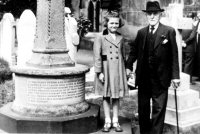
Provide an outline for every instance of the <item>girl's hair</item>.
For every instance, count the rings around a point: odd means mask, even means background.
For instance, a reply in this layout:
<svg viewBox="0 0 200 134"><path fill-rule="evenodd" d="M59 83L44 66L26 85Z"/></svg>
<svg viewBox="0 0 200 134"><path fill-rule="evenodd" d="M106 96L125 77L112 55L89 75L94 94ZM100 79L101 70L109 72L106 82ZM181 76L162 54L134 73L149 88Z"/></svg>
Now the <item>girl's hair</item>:
<svg viewBox="0 0 200 134"><path fill-rule="evenodd" d="M104 18L104 27L107 27L107 24L110 18L119 18L119 28L123 26L124 24L118 12L116 11L109 11L105 17Z"/></svg>

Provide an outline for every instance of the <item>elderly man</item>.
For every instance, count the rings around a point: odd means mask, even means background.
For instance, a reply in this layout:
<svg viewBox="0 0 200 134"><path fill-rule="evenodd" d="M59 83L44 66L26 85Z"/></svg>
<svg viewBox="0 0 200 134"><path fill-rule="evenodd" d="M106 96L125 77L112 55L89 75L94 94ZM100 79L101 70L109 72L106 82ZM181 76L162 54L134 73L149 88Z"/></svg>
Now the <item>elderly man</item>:
<svg viewBox="0 0 200 134"><path fill-rule="evenodd" d="M139 30L135 39L134 44L131 45L131 50L126 64L127 76L131 71L134 63L137 59L136 76L136 84L138 87L138 106L139 120L140 130L141 134L162 134L166 109L168 94L168 88L171 82L175 90L180 84L179 75L178 52L175 36L176 35L175 31L172 27L166 26L160 23L161 14L165 9L161 9L159 3L156 1L148 1L146 5L146 10L141 10L146 13L146 15L149 25ZM151 110L150 99L152 99L152 116L150 117Z"/></svg>

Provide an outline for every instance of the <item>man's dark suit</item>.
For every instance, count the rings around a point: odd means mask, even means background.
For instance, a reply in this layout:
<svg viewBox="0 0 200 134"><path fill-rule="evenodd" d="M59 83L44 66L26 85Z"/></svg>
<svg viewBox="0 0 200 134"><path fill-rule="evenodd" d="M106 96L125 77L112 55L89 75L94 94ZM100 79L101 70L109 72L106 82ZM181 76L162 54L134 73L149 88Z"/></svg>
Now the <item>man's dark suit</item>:
<svg viewBox="0 0 200 134"><path fill-rule="evenodd" d="M197 41L197 30L199 23L199 21L196 26L194 26L192 30L182 30L182 40L186 43L186 47L183 47L182 52L183 50L183 72L184 72L192 76L194 68L194 59L196 51Z"/></svg>
<svg viewBox="0 0 200 134"><path fill-rule="evenodd" d="M149 39L149 26L145 27L138 31L134 44L132 44L130 53L126 64L126 68L132 70L133 63L137 60L136 74L136 85L138 85L138 107L139 117L140 131L144 134L148 133L155 134L161 134L163 129L168 93L168 88L170 85L172 79L179 79L178 51L176 42L175 38L176 34L174 29L168 26L166 26L160 23L156 32L155 39L152 47L147 45L151 37ZM152 118L150 121L150 98L152 98L153 105L152 110ZM150 48L152 49L151 54L147 54Z"/></svg>
<svg viewBox="0 0 200 134"><path fill-rule="evenodd" d="M190 75L191 77L193 72L194 66L194 59L196 48L196 35L197 35L195 31L195 34L193 34L194 29L196 31L195 28L192 30L182 30L182 40L186 43L186 47L183 47L182 51L183 53L183 72L184 72Z"/></svg>

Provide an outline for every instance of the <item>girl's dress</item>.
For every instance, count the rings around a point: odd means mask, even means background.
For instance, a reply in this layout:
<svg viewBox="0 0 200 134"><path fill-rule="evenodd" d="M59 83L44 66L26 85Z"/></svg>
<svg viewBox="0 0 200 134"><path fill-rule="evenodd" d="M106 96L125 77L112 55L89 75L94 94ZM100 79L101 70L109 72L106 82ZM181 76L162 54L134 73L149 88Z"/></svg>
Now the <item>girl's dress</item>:
<svg viewBox="0 0 200 134"><path fill-rule="evenodd" d="M95 81L95 93L99 95L101 95L105 97L118 98L128 95L128 91L127 80L125 69L125 49L123 43L124 43L123 38L118 32L116 36L116 40L114 40L108 32L107 30L104 30L102 34L101 32L96 38L94 42L93 50L94 52L94 67L95 73L103 73L104 75L105 81L103 84L96 76Z"/></svg>

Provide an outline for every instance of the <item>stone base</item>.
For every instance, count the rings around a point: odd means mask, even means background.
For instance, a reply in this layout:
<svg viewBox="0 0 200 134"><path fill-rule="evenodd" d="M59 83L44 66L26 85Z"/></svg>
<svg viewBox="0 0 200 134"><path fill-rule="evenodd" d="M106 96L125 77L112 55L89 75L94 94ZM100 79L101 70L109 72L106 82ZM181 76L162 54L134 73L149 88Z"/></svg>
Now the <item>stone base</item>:
<svg viewBox="0 0 200 134"><path fill-rule="evenodd" d="M100 108L98 105L90 104L90 109L87 111L83 113L76 115L72 116L54 117L35 117L23 116L11 111L11 107L12 103L9 103L0 109L0 129L9 133L89 133L97 131L98 129L100 118Z"/></svg>
<svg viewBox="0 0 200 134"><path fill-rule="evenodd" d="M179 123L179 127L185 129L183 128L191 127L197 124L200 124L200 115L199 117L200 109L200 105L199 94L197 91L191 90L186 90L180 91L182 90L178 91L177 92L177 102ZM169 90L168 99L167 109L166 112L165 123L170 124L173 126L176 126L176 114L175 103L174 94L173 90Z"/></svg>
<svg viewBox="0 0 200 134"><path fill-rule="evenodd" d="M23 115L32 116L59 117L57 116L71 115L76 114L83 113L88 110L89 106L85 101L85 73L89 71L88 67L84 65L76 64L76 66L74 67L46 68L44 69L26 66L22 67L16 66L11 69L15 74L15 99L12 106L12 110L19 113Z"/></svg>
<svg viewBox="0 0 200 134"><path fill-rule="evenodd" d="M177 90L177 103L178 115L179 125L180 129L184 129L190 127L188 128L195 126L196 124L200 124L200 115L199 117L200 109L200 105L199 92L198 92L194 90L190 89L189 82L189 75L182 73L181 74L181 85ZM170 89L168 95L168 100L166 112L165 121L166 124L169 124L173 126L176 126L176 111L175 100L175 96L174 89Z"/></svg>
<svg viewBox="0 0 200 134"><path fill-rule="evenodd" d="M180 133L183 134L199 134L200 132L200 115L199 117L200 109L200 105L199 92L198 92L194 90L190 89L189 78L190 78L189 75L182 73L181 74L181 85L177 90L177 104L179 128ZM164 129L165 134L177 134L177 124L176 115L175 96L174 89L170 89L168 95L168 102L166 111L165 122L165 131Z"/></svg>
<svg viewBox="0 0 200 134"><path fill-rule="evenodd" d="M200 134L200 121L199 124L198 124L191 126L183 128L179 128L179 133L182 134ZM167 124L165 124L164 129L164 134L177 134L177 127L173 125Z"/></svg>

